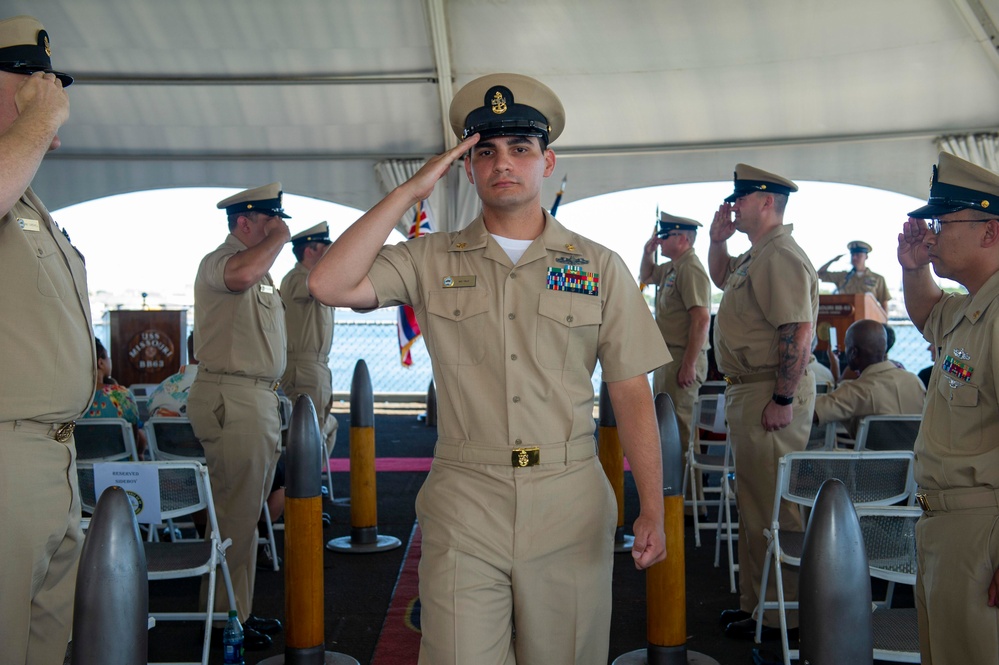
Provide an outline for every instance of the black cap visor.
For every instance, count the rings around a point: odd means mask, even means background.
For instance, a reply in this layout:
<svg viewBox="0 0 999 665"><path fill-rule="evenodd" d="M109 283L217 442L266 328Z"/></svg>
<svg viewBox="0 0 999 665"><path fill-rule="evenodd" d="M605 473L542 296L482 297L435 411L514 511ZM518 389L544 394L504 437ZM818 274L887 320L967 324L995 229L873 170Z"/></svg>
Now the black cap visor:
<svg viewBox="0 0 999 665"><path fill-rule="evenodd" d="M64 88L70 86L74 81L73 76L44 67L23 62L4 62L0 64L0 71L4 71L22 75L29 76L39 71L54 74L61 82Z"/></svg>

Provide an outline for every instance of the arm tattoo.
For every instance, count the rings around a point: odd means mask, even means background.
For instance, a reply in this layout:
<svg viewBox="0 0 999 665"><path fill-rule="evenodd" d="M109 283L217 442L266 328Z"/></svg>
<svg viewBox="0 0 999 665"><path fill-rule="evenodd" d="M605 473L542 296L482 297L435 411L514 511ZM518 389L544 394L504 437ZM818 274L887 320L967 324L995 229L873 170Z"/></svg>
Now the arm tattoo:
<svg viewBox="0 0 999 665"><path fill-rule="evenodd" d="M790 323L782 325L778 328L778 365L776 386L776 392L783 395L793 395L801 378L807 357L797 339L801 323Z"/></svg>

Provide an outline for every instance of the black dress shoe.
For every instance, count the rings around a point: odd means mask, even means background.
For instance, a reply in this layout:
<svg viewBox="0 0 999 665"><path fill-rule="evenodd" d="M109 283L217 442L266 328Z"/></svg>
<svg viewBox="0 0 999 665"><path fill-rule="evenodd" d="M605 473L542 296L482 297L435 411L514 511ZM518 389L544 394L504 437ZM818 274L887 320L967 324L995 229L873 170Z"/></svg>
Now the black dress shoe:
<svg viewBox="0 0 999 665"><path fill-rule="evenodd" d="M743 611L740 609L729 609L721 612L719 616L719 624L723 629L731 623L751 618L751 613Z"/></svg>
<svg viewBox="0 0 999 665"><path fill-rule="evenodd" d="M266 635L274 635L282 632L282 626L280 621L276 619L259 617L250 614L244 623L244 629L249 628L259 633Z"/></svg>
<svg viewBox="0 0 999 665"><path fill-rule="evenodd" d="M262 651L270 649L273 645L273 641L269 636L243 625L244 638L243 645L245 650L252 651ZM221 649L224 628L219 627L217 628L212 628L212 643Z"/></svg>

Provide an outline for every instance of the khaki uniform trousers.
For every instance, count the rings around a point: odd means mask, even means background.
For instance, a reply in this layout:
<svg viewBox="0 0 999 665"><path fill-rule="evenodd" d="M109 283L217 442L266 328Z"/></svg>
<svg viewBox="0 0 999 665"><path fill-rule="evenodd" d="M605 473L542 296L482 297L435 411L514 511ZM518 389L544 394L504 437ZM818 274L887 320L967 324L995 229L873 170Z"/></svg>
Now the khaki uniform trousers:
<svg viewBox="0 0 999 665"><path fill-rule="evenodd" d="M457 462L437 458L417 498L415 507L422 532L422 555L419 566L422 632L419 665L529 665L540 663L555 665L607 665L609 645L613 537L617 516L616 500L597 457L577 462L544 464L527 468Z"/></svg>
<svg viewBox="0 0 999 665"><path fill-rule="evenodd" d="M63 662L71 632L78 562L83 539L74 442L58 443L37 422L15 427L14 423L1 423L0 428L0 529L4 534L0 543L0 665L50 665Z"/></svg>
<svg viewBox="0 0 999 665"><path fill-rule="evenodd" d="M673 361L655 370L653 376L653 386L655 394L664 393L669 395L674 403L682 446L685 453L689 445L691 430L693 408L701 386L705 381L707 373L707 358L706 353L700 353L695 366L695 382L689 388L680 388L677 379L677 374L680 368L684 349L670 347L669 351L673 357Z"/></svg>
<svg viewBox="0 0 999 665"><path fill-rule="evenodd" d="M740 610L754 613L759 602L762 573L767 551L767 540L762 531L770 528L775 497L777 471L780 458L787 453L804 450L809 436L815 398L814 376L809 372L799 382L793 406L793 420L785 429L768 433L761 424L763 410L772 397L774 386L773 381L728 386L726 390L726 412L735 459L739 524L738 557L739 564ZM779 520L782 529L804 531L804 525L798 512L785 507L780 511ZM783 580L784 596L787 601L797 600L798 572L784 568ZM765 592L768 600L776 601L776 578L771 572ZM780 625L776 611L767 611L764 624L773 627ZM787 612L787 627L797 627L797 611Z"/></svg>
<svg viewBox="0 0 999 665"><path fill-rule="evenodd" d="M332 401L331 374L330 368L324 363L313 361L293 360L289 356L289 364L282 380L282 388L293 404L299 395L304 394L311 397L325 445L327 459L331 456L335 446L338 423L337 418L330 413Z"/></svg>
<svg viewBox="0 0 999 665"><path fill-rule="evenodd" d="M987 591L999 562L999 508L993 507L924 514L917 524L918 567L915 600L918 615L921 661L925 665L993 665L999 662L999 609L987 606Z"/></svg>
<svg viewBox="0 0 999 665"><path fill-rule="evenodd" d="M203 444L212 487L221 538L232 538L232 544L226 555L237 607L229 608L223 578L219 574L216 585L216 612L237 609L241 622L251 613L256 569L257 547L257 525L264 502L269 493L280 451L280 428L279 403L276 393L260 381L259 387L248 384L216 383L202 380L201 372L192 386L188 400L188 414L196 435ZM203 584L202 595L206 597L207 591Z"/></svg>

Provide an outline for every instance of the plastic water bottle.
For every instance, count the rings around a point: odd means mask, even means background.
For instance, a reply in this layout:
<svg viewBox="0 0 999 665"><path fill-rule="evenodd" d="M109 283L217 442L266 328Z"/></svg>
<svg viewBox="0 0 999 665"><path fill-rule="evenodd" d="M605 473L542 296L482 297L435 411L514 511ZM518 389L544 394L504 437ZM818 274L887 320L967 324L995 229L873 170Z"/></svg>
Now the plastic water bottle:
<svg viewBox="0 0 999 665"><path fill-rule="evenodd" d="M244 634L236 610L229 610L228 615L228 620L223 632L222 640L223 644L223 662L227 665L244 665Z"/></svg>

